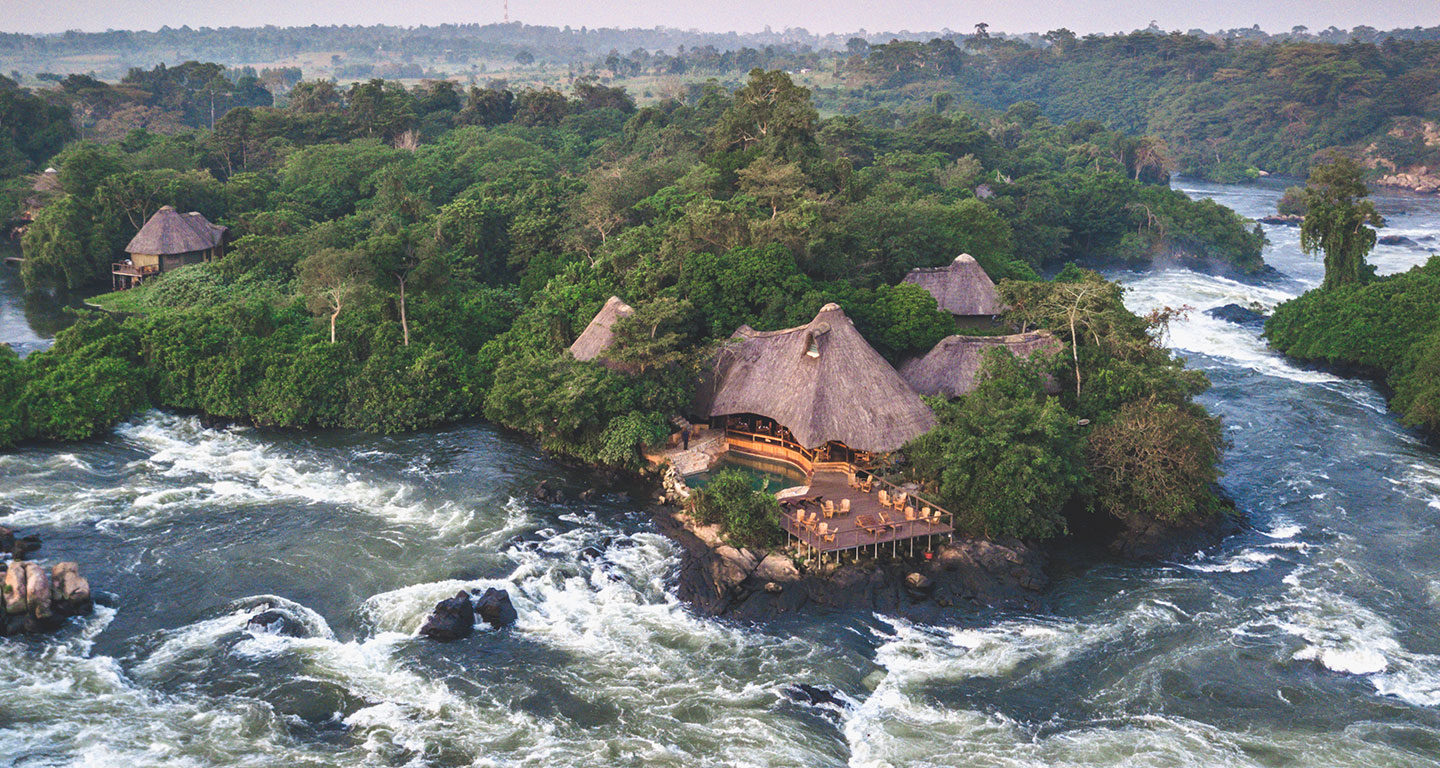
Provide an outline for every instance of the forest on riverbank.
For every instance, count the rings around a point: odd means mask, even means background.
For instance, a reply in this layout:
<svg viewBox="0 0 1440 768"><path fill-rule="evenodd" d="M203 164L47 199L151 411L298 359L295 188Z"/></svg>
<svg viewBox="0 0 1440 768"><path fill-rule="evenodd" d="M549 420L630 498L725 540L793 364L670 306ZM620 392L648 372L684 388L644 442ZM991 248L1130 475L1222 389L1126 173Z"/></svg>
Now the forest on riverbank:
<svg viewBox="0 0 1440 768"><path fill-rule="evenodd" d="M1303 216L1300 247L1308 253L1324 255L1325 275L1322 285L1278 306L1265 325L1265 334L1276 349L1296 359L1344 368L1382 380L1391 388L1390 405L1407 424L1428 430L1432 435L1440 431L1440 257L1432 256L1428 262L1404 272L1379 278L1366 258L1377 242L1376 228L1385 221L1369 198L1360 164L1349 158L1335 154L1314 168L1304 188L1290 188L1280 203Z"/></svg>
<svg viewBox="0 0 1440 768"><path fill-rule="evenodd" d="M60 335L53 350L0 359L6 438L83 439L152 404L260 426L402 431L482 417L537 436L545 447L597 463L636 467L642 449L664 439L694 393L695 371L714 345L743 323L763 329L797 325L832 300L842 305L866 337L893 363L924 352L958 327L925 290L896 283L912 267L941 265L968 251L1015 297L1014 324L1058 328L1081 316L1071 361L1051 361L1080 413L1130 429L1179 408L1186 423L1209 423L1188 399L1205 386L1154 343L1149 324L1125 311L1114 286L1071 269L1060 282L1038 281L1038 272L1069 261L1202 263L1244 273L1259 270L1263 236L1228 209L1169 190L1161 175L1085 149L1121 140L1093 123L1053 124L1025 107L989 118L923 111L820 118L806 92L781 72L756 71L738 91L707 87L693 100L637 109L625 91L583 81L572 92L461 89L444 82L410 90L377 80L340 94L323 82L285 108L237 107L205 129L170 135L134 131L118 143L71 142L53 158L62 190L37 212L26 234L24 274L29 286L83 288L108 277L109 264L146 216L165 203L229 226L235 236L224 259L170 273L144 287L98 300L129 315L87 317ZM1063 427L1033 373L1012 381L996 426L1055 460L1059 475L1015 479L1062 482L1049 494L976 523L985 532L1054 535L1061 505L1104 485L1096 463L1085 463L1088 430ZM637 311L617 332L617 369L572 359L566 348L609 295L622 295ZM1219 432L1198 425L1197 481L1175 503L1179 516L1208 508ZM936 457L976 450L964 441L976 418L961 405L928 450ZM976 492L1000 477L950 478L950 496ZM1051 409L1039 432L1021 416L1036 407ZM1066 305L1068 283L1090 286ZM1110 461L1123 475L1124 440ZM1031 511L1050 522L1030 527Z"/></svg>

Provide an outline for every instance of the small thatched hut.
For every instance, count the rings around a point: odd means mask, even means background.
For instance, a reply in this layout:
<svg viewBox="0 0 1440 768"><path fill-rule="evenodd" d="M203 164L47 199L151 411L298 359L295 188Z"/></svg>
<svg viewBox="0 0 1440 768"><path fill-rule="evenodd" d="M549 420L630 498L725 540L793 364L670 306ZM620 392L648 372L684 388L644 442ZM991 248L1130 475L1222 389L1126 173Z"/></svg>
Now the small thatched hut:
<svg viewBox="0 0 1440 768"><path fill-rule="evenodd" d="M1026 333L1003 336L974 336L952 335L941 340L923 357L911 359L901 367L900 374L913 390L923 395L942 395L952 398L967 394L976 388L987 350L1003 347L1018 357L1027 358L1039 352L1051 352L1061 349L1060 341L1047 331L1033 331Z"/></svg>
<svg viewBox="0 0 1440 768"><path fill-rule="evenodd" d="M978 262L968 254L961 254L948 266L933 268L918 268L910 271L901 282L914 284L923 288L934 296L940 309L962 317L982 317L998 315L1005 309L994 283Z"/></svg>
<svg viewBox="0 0 1440 768"><path fill-rule="evenodd" d="M199 212L179 213L174 207L166 205L160 208L143 226L125 248L130 257L127 261L112 265L112 281L116 289L133 287L149 277L184 266L213 260L223 256L226 227L212 224Z"/></svg>
<svg viewBox="0 0 1440 768"><path fill-rule="evenodd" d="M590 361L601 357L603 352L608 349L613 341L613 327L618 320L634 315L635 309L615 296L611 296L568 349L577 360Z"/></svg>
<svg viewBox="0 0 1440 768"><path fill-rule="evenodd" d="M710 376L702 386L696 409L705 417L722 420L727 430L752 431L760 442L797 449L811 460L853 460L855 453L891 452L936 425L932 411L889 364L865 340L837 304L826 304L809 324L767 333L742 326L717 356Z"/></svg>

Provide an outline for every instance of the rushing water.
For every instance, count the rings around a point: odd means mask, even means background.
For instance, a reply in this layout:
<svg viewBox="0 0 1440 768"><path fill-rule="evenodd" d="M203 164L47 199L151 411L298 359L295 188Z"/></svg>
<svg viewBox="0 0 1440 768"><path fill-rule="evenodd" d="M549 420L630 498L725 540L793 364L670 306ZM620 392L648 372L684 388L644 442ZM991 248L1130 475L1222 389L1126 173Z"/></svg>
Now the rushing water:
<svg viewBox="0 0 1440 768"><path fill-rule="evenodd" d="M816 613L761 630L693 616L670 592L678 551L650 527L639 503L613 488L588 504L535 504L524 491L554 477L574 494L592 479L549 462L526 443L481 425L396 437L204 429L192 418L149 412L102 440L0 454L0 523L43 535L46 559L77 559L93 584L116 595L116 604L46 640L0 640L0 764L26 766L378 765L1211 766L1440 766L1440 455L1393 419L1374 385L1295 367L1268 351L1254 330L1193 313L1172 328L1170 343L1215 382L1203 403L1225 418L1230 442L1224 484L1255 525L1215 552L1163 567L1110 562L1059 573L1042 612L957 615L953 626L918 626L883 616ZM1267 259L1287 277L1259 287L1184 271L1124 274L1133 308L1255 302L1270 306L1319 282L1320 264L1298 252L1295 229L1273 228ZM430 606L462 587L504 586L521 614L517 627L442 646L413 637ZM1440 234L1440 200L1382 196L1392 231L1416 237ZM1272 210L1280 188L1183 186L1255 216ZM845 711L820 711L788 702L782 688L793 681L834 686L850 700ZM23 317L11 278L0 278L0 339L41 342ZM302 639L246 630L246 618L273 603L308 630ZM1425 260L1422 249L1381 246L1373 259L1388 273Z"/></svg>

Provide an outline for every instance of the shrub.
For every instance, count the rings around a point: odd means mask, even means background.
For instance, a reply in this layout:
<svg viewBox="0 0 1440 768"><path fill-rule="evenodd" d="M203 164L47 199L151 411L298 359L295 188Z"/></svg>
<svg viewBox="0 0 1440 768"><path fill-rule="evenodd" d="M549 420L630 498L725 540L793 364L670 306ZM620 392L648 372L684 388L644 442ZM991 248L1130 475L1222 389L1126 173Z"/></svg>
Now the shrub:
<svg viewBox="0 0 1440 768"><path fill-rule="evenodd" d="M777 543L780 537L779 505L774 496L767 492L754 490L746 473L736 469L725 469L716 473L704 487L695 490L692 503L695 517L703 524L719 524L727 540L736 547L759 548Z"/></svg>

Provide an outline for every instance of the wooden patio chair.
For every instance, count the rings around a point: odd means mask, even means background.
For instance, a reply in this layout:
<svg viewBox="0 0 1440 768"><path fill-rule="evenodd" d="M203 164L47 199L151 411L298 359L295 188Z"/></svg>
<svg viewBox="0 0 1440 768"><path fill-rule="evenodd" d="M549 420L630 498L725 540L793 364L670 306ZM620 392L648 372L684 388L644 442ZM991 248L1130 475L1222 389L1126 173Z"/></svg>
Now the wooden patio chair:
<svg viewBox="0 0 1440 768"><path fill-rule="evenodd" d="M841 500L838 514L842 516L848 515L851 511L851 501L848 497Z"/></svg>
<svg viewBox="0 0 1440 768"><path fill-rule="evenodd" d="M826 499L823 504L824 517L828 519L833 517L836 512L835 501Z"/></svg>
<svg viewBox="0 0 1440 768"><path fill-rule="evenodd" d="M870 493L873 489L874 482L873 477L868 477L860 483L860 490L865 493Z"/></svg>
<svg viewBox="0 0 1440 768"><path fill-rule="evenodd" d="M891 502L888 490L881 488L878 493L878 498L881 504L887 507L891 505Z"/></svg>
<svg viewBox="0 0 1440 768"><path fill-rule="evenodd" d="M917 513L915 508L911 506L906 506L904 512L906 521L912 522L916 520L916 515Z"/></svg>

